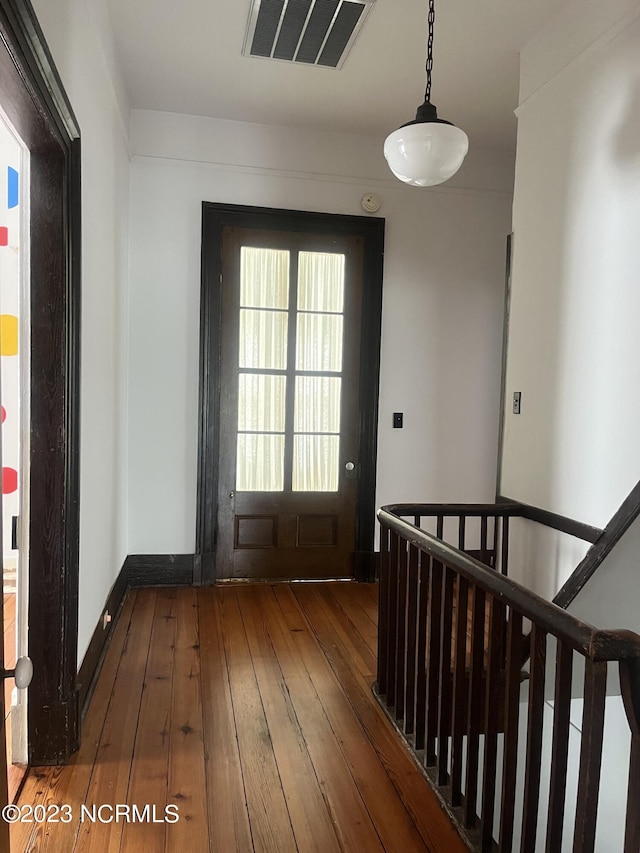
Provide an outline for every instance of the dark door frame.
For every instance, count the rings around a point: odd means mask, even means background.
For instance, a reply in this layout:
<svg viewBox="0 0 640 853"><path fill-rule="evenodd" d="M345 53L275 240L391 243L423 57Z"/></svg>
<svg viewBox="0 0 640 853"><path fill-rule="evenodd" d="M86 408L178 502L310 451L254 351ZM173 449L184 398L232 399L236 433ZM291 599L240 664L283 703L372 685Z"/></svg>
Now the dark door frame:
<svg viewBox="0 0 640 853"><path fill-rule="evenodd" d="M31 296L31 388L29 572L29 653L34 665L34 679L29 689L28 712L29 761L34 764L63 764L79 744L79 712L76 685L78 621L79 523L80 224L80 130L29 0L0 0L0 37L2 41L2 106L30 150Z"/></svg>
<svg viewBox="0 0 640 853"><path fill-rule="evenodd" d="M361 461L357 503L355 576L359 581L374 577L374 559L375 499L382 293L385 219L202 202L202 223L199 434L196 532L196 551L194 565L194 583L210 584L216 581L215 557L218 477L217 468L220 407L220 337L221 315L222 230L226 226L272 230L357 236L364 240L363 291L359 389L360 393L359 442Z"/></svg>

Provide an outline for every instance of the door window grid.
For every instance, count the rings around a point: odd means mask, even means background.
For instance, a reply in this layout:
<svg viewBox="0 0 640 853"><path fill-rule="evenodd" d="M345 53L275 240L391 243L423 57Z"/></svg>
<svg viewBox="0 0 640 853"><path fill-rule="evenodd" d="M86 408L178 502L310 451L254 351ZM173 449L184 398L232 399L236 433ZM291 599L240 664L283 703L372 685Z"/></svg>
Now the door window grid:
<svg viewBox="0 0 640 853"><path fill-rule="evenodd" d="M289 297L290 255L288 251L248 247L241 247L240 319L236 485L238 491L285 491L285 455L291 454L291 491L334 492L339 488L341 377L334 375L342 371L344 284L345 255L334 253L298 252L296 259L297 279L291 283L295 289L293 304L296 308L295 371L287 363L288 331L288 312L283 310ZM287 442L285 428L287 394L294 392L291 443ZM262 373L271 370L283 373Z"/></svg>

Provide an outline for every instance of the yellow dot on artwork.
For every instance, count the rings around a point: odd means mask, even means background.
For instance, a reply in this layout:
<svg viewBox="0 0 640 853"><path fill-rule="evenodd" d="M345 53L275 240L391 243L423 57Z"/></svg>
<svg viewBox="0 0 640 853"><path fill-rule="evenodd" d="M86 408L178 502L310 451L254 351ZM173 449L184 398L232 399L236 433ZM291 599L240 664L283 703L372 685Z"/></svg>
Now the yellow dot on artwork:
<svg viewBox="0 0 640 853"><path fill-rule="evenodd" d="M17 316L9 314L2 314L0 317L0 354L4 356L12 356L18 354L18 332L19 322Z"/></svg>

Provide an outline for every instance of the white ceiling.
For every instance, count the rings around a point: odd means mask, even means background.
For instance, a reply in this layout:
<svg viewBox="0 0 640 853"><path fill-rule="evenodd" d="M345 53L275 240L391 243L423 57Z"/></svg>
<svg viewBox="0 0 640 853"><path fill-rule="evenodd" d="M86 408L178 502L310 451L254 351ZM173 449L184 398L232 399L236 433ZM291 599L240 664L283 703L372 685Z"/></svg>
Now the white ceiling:
<svg viewBox="0 0 640 853"><path fill-rule="evenodd" d="M241 56L251 0L108 0L116 44L132 107L271 124L363 133L382 137L401 124L412 119L424 96L425 78L427 0L377 0L341 71ZM472 145L506 149L515 145L515 119L513 113L517 103L520 48L548 21L564 0L437 0L432 97L441 117L460 125L468 134Z"/></svg>

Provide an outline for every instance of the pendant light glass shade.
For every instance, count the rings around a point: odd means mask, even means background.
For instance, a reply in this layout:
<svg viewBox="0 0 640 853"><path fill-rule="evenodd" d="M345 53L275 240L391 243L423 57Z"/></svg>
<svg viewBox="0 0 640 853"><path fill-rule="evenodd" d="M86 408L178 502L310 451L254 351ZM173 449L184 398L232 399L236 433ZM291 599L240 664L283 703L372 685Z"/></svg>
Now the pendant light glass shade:
<svg viewBox="0 0 640 853"><path fill-rule="evenodd" d="M384 145L384 154L391 170L398 179L410 185L423 187L436 185L445 182L458 171L468 151L469 143L466 133L456 126L435 118L428 120L417 120L401 127L388 136ZM435 116L435 107L430 106L433 110Z"/></svg>
<svg viewBox="0 0 640 853"><path fill-rule="evenodd" d="M435 0L429 0L426 76L426 86L424 103L418 107L415 120L404 125L387 137L384 147L384 155L394 175L402 181L411 185L423 187L436 185L445 182L458 171L468 151L469 141L465 132L450 123L438 118L436 107L430 101L433 60L433 46L435 11Z"/></svg>

